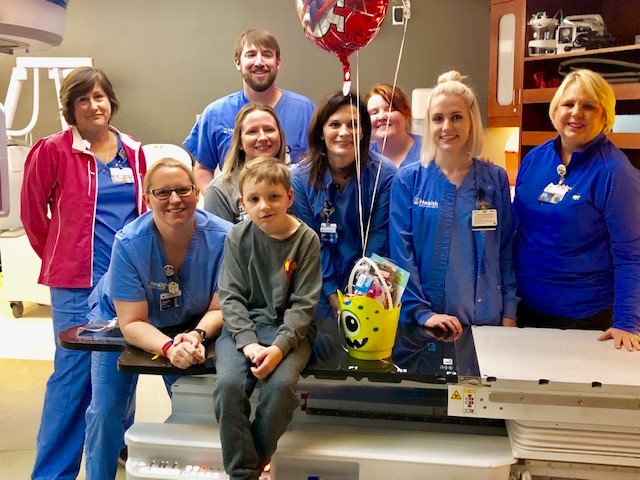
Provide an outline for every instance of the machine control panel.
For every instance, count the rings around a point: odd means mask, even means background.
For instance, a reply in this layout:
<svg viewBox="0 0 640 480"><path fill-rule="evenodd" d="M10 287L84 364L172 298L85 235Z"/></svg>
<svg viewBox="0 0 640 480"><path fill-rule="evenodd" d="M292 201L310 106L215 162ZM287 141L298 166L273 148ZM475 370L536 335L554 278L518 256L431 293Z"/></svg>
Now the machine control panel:
<svg viewBox="0 0 640 480"><path fill-rule="evenodd" d="M140 460L130 459L127 464L127 470L134 474L136 478L154 478L171 479L175 478L184 479L192 478L212 480L228 480L229 478L222 467L218 467L207 465L186 464L172 460L158 459Z"/></svg>

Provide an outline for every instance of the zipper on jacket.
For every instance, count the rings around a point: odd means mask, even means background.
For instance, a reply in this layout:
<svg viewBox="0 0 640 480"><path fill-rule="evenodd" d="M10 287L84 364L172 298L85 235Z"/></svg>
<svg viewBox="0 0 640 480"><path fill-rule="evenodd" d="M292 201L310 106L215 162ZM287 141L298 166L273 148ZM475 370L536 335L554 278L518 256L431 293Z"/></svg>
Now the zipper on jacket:
<svg viewBox="0 0 640 480"><path fill-rule="evenodd" d="M91 176L94 175L91 171L90 168L90 164L91 163L87 162L87 176L88 184L87 195L90 196L91 192L91 183L92 181Z"/></svg>
<svg viewBox="0 0 640 480"><path fill-rule="evenodd" d="M93 287L94 254L95 227L97 207L98 185L98 176L99 162L98 158L94 154L92 156L96 170L95 173L90 172L95 178L96 186L93 201L93 209L91 230L90 251L90 266L89 287Z"/></svg>

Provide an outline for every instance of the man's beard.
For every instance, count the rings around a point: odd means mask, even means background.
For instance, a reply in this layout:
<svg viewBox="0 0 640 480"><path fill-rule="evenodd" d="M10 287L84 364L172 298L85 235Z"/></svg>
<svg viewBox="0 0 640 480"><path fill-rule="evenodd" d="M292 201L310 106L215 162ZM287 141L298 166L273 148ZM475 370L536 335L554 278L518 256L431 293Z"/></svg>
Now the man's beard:
<svg viewBox="0 0 640 480"><path fill-rule="evenodd" d="M247 72L243 74L243 79L246 84L253 90L257 92L261 92L265 91L271 87L276 80L277 72L275 71L270 71L267 76L257 80L252 72Z"/></svg>

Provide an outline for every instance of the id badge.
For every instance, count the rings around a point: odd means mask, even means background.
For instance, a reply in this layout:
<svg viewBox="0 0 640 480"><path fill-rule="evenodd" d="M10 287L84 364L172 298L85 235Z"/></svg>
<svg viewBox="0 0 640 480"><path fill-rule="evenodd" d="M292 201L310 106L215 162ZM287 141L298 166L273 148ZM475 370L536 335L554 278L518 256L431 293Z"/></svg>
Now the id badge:
<svg viewBox="0 0 640 480"><path fill-rule="evenodd" d="M110 174L112 182L117 184L134 183L133 170L129 167L117 168L119 167L110 167Z"/></svg>
<svg viewBox="0 0 640 480"><path fill-rule="evenodd" d="M337 242L337 223L330 223L326 222L321 224L320 231L321 235L320 236L320 241L327 243L332 243L332 244Z"/></svg>
<svg viewBox="0 0 640 480"><path fill-rule="evenodd" d="M471 222L472 230L477 231L496 230L498 223L497 209L475 209L472 211L472 215Z"/></svg>
<svg viewBox="0 0 640 480"><path fill-rule="evenodd" d="M551 182L547 185L542 193L539 197L539 200L543 202L552 204L556 204L563 200L563 199L566 194L571 188L566 185L561 185L555 184Z"/></svg>
<svg viewBox="0 0 640 480"><path fill-rule="evenodd" d="M172 308L177 308L181 307L182 301L181 289L176 293L162 293L160 296L160 311L166 310Z"/></svg>

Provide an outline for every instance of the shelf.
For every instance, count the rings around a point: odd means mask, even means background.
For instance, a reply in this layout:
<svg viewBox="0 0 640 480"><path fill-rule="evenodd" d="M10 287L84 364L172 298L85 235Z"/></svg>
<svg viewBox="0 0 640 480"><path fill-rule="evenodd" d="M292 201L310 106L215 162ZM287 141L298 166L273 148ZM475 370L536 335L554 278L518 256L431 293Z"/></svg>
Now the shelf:
<svg viewBox="0 0 640 480"><path fill-rule="evenodd" d="M541 88L539 89L524 89L522 95L522 103L525 104L546 103L550 103L557 89L555 88ZM640 83L611 84L617 101L630 100L637 100L640 96Z"/></svg>
<svg viewBox="0 0 640 480"><path fill-rule="evenodd" d="M636 44L632 45L628 45L595 49L591 50L579 51L556 54L551 54L535 56L529 56L524 58L524 62L532 62L554 60L575 57L581 57L597 55L640 50L640 44Z"/></svg>
<svg viewBox="0 0 640 480"><path fill-rule="evenodd" d="M502 117L510 117L511 123L520 128L520 159L533 148L557 136L548 113L550 104L558 88L536 88L543 80L545 86L558 85L565 77L558 73L561 64L568 61L574 67L586 65L592 60L609 60L640 64L640 44L634 44L634 40L640 31L640 0L627 1L599 0L510 0L500 3L496 0L491 1L491 29L497 28L497 20L508 14L515 15L516 31L522 33L511 45L515 48L514 61L514 102L511 110L498 113L490 112L491 121L507 123ZM528 56L528 43L533 39L533 31L527 21L540 12L551 14L561 9L564 15L578 15L601 14L607 29L615 38L616 46L535 56ZM616 99L616 115L640 115L640 83L636 77L622 80L629 83L610 83ZM640 132L632 133L611 133L607 136L618 148L622 149L634 166L640 169ZM491 46L490 69L496 69L498 43L494 42ZM603 66L598 62L591 62L590 68L604 72L620 70ZM495 75L490 80L490 89L495 79ZM504 8L497 8L496 3Z"/></svg>
<svg viewBox="0 0 640 480"><path fill-rule="evenodd" d="M536 146L541 144L557 136L557 132L528 131L526 132L522 132L521 141L522 146Z"/></svg>
<svg viewBox="0 0 640 480"><path fill-rule="evenodd" d="M640 149L640 136L636 133L610 133L606 136L614 143L614 145L621 149ZM524 146L537 146L557 136L557 131L527 131L522 133L521 144Z"/></svg>
<svg viewBox="0 0 640 480"><path fill-rule="evenodd" d="M609 133L607 136L618 148L623 149L640 149L640 135L636 133Z"/></svg>

